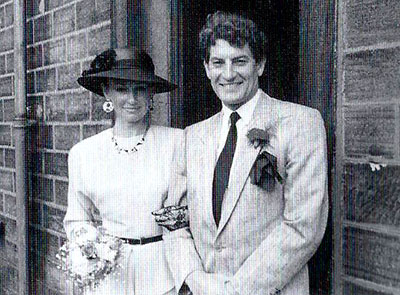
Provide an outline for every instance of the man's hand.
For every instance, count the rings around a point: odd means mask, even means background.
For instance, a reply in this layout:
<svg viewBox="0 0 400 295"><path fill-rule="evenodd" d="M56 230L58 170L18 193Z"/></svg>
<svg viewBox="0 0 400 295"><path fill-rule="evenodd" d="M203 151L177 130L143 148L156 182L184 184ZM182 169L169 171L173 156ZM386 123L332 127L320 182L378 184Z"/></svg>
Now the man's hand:
<svg viewBox="0 0 400 295"><path fill-rule="evenodd" d="M194 295L234 295L227 287L226 281L228 281L228 277L224 275L211 273L207 273L202 271L195 271L188 276L185 281Z"/></svg>

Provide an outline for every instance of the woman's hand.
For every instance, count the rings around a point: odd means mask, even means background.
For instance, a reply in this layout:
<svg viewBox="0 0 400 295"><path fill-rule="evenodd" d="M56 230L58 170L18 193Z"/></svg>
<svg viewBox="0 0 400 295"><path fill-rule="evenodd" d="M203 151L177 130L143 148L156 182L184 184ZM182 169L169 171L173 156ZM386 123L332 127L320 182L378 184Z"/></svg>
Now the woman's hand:
<svg viewBox="0 0 400 295"><path fill-rule="evenodd" d="M187 206L167 206L151 213L155 216L155 219L158 224L159 225L164 227L171 231L181 228L189 226L188 215L188 211Z"/></svg>

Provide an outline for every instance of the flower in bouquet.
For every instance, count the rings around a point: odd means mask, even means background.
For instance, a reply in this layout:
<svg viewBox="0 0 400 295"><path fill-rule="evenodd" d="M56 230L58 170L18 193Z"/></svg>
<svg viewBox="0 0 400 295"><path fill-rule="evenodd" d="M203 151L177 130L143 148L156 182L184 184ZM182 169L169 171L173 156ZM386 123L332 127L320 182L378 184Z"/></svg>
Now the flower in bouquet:
<svg viewBox="0 0 400 295"><path fill-rule="evenodd" d="M122 240L107 234L103 228L96 228L89 225L85 225L74 231L73 234L74 239L65 243L59 250L57 257L60 262L60 267L80 288L95 288L99 285L101 281L111 273L117 272L120 267L118 263L118 259L121 254Z"/></svg>

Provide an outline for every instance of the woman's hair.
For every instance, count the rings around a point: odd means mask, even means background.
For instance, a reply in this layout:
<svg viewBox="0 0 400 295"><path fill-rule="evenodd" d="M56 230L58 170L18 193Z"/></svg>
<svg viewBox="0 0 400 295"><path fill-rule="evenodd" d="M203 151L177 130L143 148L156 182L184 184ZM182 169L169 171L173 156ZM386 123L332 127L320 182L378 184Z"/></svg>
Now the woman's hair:
<svg viewBox="0 0 400 295"><path fill-rule="evenodd" d="M245 16L226 12L218 11L213 14L208 15L206 23L203 27L199 35L199 40L202 59L207 62L209 61L210 53L210 47L215 45L216 39L222 39L227 41L232 47L243 48L247 43L254 58L257 63L266 58L266 38L264 33L260 30L259 30L254 22Z"/></svg>

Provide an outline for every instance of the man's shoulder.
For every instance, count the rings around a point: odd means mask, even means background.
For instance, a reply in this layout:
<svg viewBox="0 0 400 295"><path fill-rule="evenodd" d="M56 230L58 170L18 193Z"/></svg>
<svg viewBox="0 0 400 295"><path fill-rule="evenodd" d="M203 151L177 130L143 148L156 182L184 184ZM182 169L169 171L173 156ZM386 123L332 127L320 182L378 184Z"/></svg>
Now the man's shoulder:
<svg viewBox="0 0 400 295"><path fill-rule="evenodd" d="M319 120L322 119L320 113L317 109L297 103L286 101L280 100L266 95L261 98L262 102L260 102L265 104L267 108L271 108L272 112L277 116L277 118L280 122L297 121L303 122Z"/></svg>
<svg viewBox="0 0 400 295"><path fill-rule="evenodd" d="M220 118L221 114L219 111L218 113L204 120L191 125L185 128L186 133L189 134L193 133L196 134L202 130L206 129L207 128L213 128L218 125L218 121Z"/></svg>

